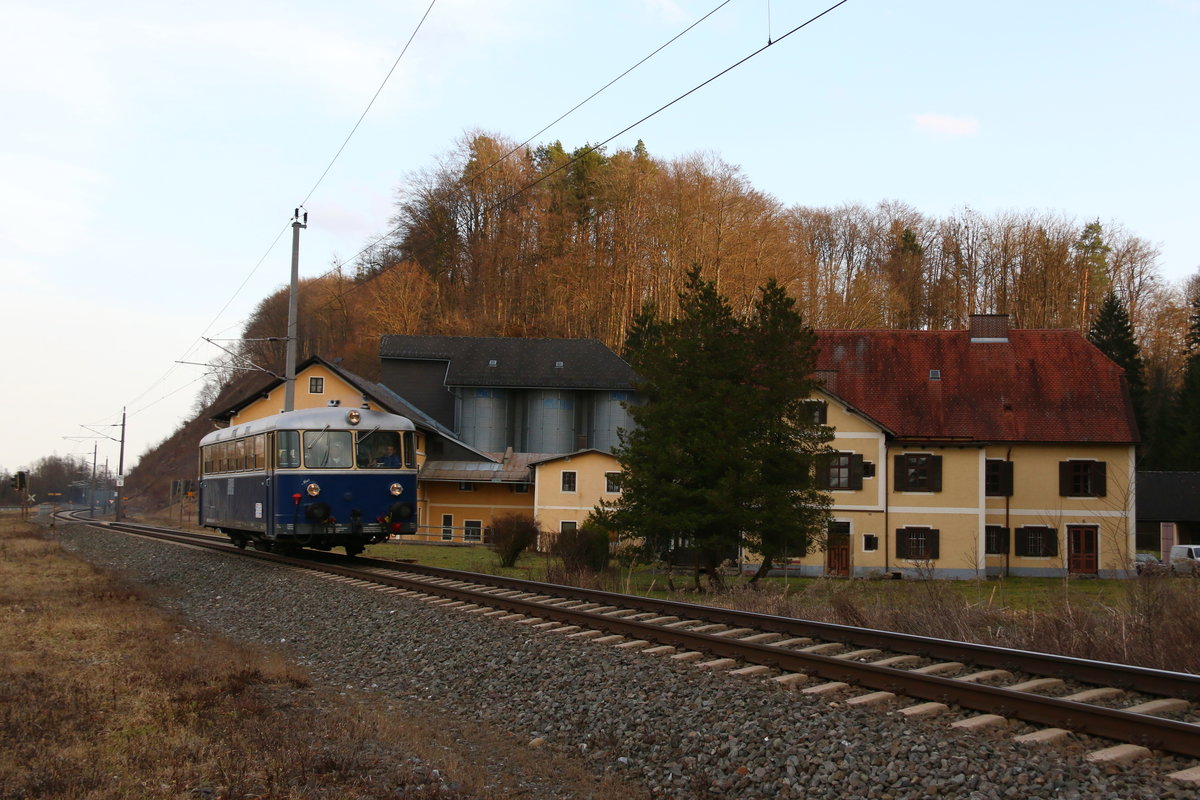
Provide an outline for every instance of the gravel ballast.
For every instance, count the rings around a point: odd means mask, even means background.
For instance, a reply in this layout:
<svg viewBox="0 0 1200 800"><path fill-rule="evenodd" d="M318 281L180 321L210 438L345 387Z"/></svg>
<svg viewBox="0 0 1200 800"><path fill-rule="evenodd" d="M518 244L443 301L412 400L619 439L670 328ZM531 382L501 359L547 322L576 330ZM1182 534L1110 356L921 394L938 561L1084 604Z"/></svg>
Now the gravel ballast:
<svg viewBox="0 0 1200 800"><path fill-rule="evenodd" d="M333 686L378 693L397 699L421 698L465 719L477 719L549 747L576 753L601 773L616 772L647 787L648 796L678 798L929 798L1195 798L1197 791L1163 776L1192 764L1179 758L1152 759L1124 767L1101 767L1084 761L1084 749L1048 750L1016 744L1006 737L957 734L948 730L948 720L920 721L878 711L855 709L779 688L771 682L713 673L666 659L613 648L330 581L255 561L75 526L58 530L65 547L96 566L119 571L129 580L161 590L161 603L172 611L230 638L281 647L315 677Z"/></svg>

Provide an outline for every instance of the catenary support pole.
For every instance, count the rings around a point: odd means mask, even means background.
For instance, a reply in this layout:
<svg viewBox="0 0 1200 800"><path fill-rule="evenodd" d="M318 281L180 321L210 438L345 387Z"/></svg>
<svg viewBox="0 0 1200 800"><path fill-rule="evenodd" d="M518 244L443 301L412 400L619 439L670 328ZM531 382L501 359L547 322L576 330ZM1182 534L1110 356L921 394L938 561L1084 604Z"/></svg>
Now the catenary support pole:
<svg viewBox="0 0 1200 800"><path fill-rule="evenodd" d="M300 230L307 227L307 210L301 217L300 208L296 208L292 222L293 235L292 240L291 270L288 315L287 347L286 354L284 412L292 412L295 406L295 378L297 354L297 328L299 240Z"/></svg>

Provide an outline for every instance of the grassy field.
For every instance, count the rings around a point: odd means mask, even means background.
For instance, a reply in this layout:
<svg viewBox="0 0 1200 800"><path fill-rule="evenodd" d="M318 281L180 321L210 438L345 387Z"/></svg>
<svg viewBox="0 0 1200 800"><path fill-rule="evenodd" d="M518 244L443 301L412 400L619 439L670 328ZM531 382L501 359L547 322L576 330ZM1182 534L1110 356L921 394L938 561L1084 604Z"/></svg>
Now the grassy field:
<svg viewBox="0 0 1200 800"><path fill-rule="evenodd" d="M120 583L68 555L33 526L8 516L0 519L0 742L0 797L107 800L150 797L264 798L536 798L530 783L560 787L564 795L611 800L633 796L628 787L599 781L576 763L475 723L464 724L410 698L401 709L374 698L315 686L306 673L277 654L221 640L157 613L137 589Z"/></svg>

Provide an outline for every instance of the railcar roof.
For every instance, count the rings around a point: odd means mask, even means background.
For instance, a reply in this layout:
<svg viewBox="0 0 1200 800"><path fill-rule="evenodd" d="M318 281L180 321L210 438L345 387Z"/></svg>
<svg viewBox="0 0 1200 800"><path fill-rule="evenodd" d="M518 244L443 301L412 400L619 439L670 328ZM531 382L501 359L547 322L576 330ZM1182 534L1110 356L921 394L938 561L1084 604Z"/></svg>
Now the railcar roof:
<svg viewBox="0 0 1200 800"><path fill-rule="evenodd" d="M212 432L202 438L201 445L209 444L273 430L360 430L369 431L375 429L411 431L416 429L411 420L403 416L370 409L354 409L341 406L303 409L257 419L246 423ZM356 410L362 417L357 425L348 424L347 415L351 410Z"/></svg>

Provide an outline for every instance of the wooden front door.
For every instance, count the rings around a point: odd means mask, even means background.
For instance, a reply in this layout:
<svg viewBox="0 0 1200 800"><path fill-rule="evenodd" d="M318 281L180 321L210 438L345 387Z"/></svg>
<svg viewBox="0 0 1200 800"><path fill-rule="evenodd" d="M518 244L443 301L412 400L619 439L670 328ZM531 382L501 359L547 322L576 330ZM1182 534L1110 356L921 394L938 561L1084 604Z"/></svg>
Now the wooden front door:
<svg viewBox="0 0 1200 800"><path fill-rule="evenodd" d="M1069 526L1067 530L1068 544L1068 569L1071 574L1096 574L1098 570L1098 541L1097 528L1090 526Z"/></svg>
<svg viewBox="0 0 1200 800"><path fill-rule="evenodd" d="M826 556L825 575L835 577L848 577L850 573L850 564L849 523L843 522L835 522L830 525L826 550Z"/></svg>

